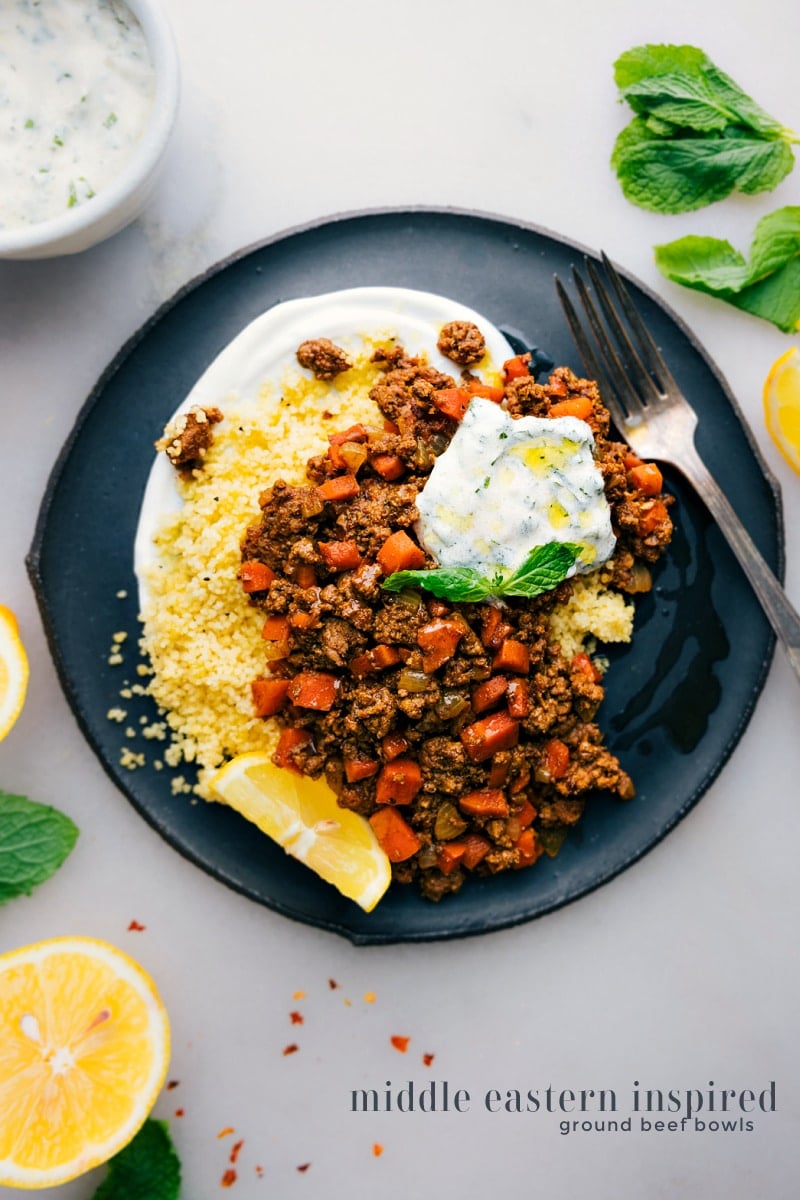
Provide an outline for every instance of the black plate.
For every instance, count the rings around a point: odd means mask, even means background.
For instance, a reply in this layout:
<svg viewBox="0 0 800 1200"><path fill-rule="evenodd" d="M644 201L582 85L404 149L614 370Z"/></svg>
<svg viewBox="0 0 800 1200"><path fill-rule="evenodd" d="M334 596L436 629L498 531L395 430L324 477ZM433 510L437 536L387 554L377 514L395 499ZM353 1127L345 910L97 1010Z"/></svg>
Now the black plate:
<svg viewBox="0 0 800 1200"><path fill-rule="evenodd" d="M365 944L447 938L501 929L546 913L608 881L658 842L697 802L735 748L763 685L775 640L733 557L692 492L668 471L668 486L677 495L675 540L650 594L640 599L634 643L614 652L601 716L609 745L632 775L639 791L630 804L597 798L556 860L542 860L532 869L468 882L459 894L437 905L421 900L412 888L393 888L369 916L291 859L231 810L171 795L169 772L146 767L130 772L119 765L125 730L107 719L125 675L135 683L136 593L131 553L140 500L162 424L217 353L254 317L279 301L362 284L407 286L453 296L548 352L557 362L581 368L554 293L553 272L565 279L584 251L536 228L461 211L368 212L337 218L284 234L222 265L183 291L123 348L91 394L52 473L28 563L62 686L88 740L113 780L154 828L174 847L219 880L277 911ZM634 284L638 306L699 415L698 447L773 569L783 570L782 533L778 492L746 431L724 382L687 330L653 297ZM125 628L129 634L123 667L107 665L112 634ZM151 712L147 700L125 701L127 727ZM138 737L128 744L154 758L159 747Z"/></svg>

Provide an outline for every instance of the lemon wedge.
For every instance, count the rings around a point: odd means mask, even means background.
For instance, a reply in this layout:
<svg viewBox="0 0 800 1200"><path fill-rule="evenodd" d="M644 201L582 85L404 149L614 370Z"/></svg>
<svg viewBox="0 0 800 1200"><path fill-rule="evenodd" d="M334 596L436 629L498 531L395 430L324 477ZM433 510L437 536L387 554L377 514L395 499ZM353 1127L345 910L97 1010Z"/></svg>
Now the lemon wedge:
<svg viewBox="0 0 800 1200"><path fill-rule="evenodd" d="M778 358L771 368L765 382L763 396L765 416L767 428L775 444L788 463L796 472L800 473L800 352L797 347L793 347Z"/></svg>
<svg viewBox="0 0 800 1200"><path fill-rule="evenodd" d="M17 620L13 612L5 606L0 605L0 742L7 735L17 719L22 709L28 684L29 668L26 652L20 637Z"/></svg>
<svg viewBox="0 0 800 1200"><path fill-rule="evenodd" d="M220 801L233 808L276 842L289 854L303 863L369 913L388 889L391 878L391 865L366 819L351 811L339 807L334 793L323 779L316 780L274 765L269 754L254 752L237 756L220 769L211 780L211 788Z"/></svg>
<svg viewBox="0 0 800 1200"><path fill-rule="evenodd" d="M0 957L0 1185L31 1189L60 1185L109 1159L130 1141L149 1115L168 1068L170 1039L168 1017L151 979L133 959L104 941L84 937L61 937L25 946Z"/></svg>

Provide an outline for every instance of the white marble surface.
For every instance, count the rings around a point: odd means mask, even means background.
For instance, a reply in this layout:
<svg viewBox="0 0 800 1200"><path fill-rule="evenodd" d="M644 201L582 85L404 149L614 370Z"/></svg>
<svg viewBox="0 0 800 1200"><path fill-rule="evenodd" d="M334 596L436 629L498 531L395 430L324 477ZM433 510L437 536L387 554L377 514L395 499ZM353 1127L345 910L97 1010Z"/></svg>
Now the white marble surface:
<svg viewBox="0 0 800 1200"><path fill-rule="evenodd" d="M558 1199L789 1200L800 1184L796 1132L800 1111L796 929L800 691L779 653L756 711L735 754L700 804L666 840L616 881L554 915L515 930L455 943L365 950L278 917L212 881L166 846L116 791L84 742L58 687L23 564L50 467L94 381L127 337L180 285L236 249L308 219L381 205L451 205L522 218L609 253L681 313L728 379L784 492L788 593L800 605L800 480L783 462L765 432L759 395L768 367L792 342L767 324L664 282L652 263L651 245L691 231L726 236L744 249L760 215L800 198L800 167L774 195L734 199L691 216L662 218L630 207L608 168L609 148L628 115L616 102L610 65L621 50L648 40L697 44L785 123L800 128L796 67L800 12L793 0L613 1L466 0L459 6L435 0L264 3L260 0L166 0L184 68L182 111L165 173L145 217L123 234L78 258L0 266L0 600L18 612L33 669L22 720L0 747L0 786L62 807L82 828L74 853L52 881L0 913L0 950L68 931L105 937L135 954L157 979L173 1021L175 1088L159 1099L183 1161L186 1198L216 1197L233 1140L244 1139L231 1196L345 1198L379 1192L385 1198L544 1193ZM350 1088L443 1079L480 1097L487 1088L614 1088L625 1105L635 1079L650 1088L776 1088L777 1112L757 1116L753 1132L559 1134L556 1114L490 1114L475 1101L467 1114L350 1114ZM87 1200L97 1180L86 1177L50 1195ZM389 1046L391 1034L411 1035L405 1057Z"/></svg>

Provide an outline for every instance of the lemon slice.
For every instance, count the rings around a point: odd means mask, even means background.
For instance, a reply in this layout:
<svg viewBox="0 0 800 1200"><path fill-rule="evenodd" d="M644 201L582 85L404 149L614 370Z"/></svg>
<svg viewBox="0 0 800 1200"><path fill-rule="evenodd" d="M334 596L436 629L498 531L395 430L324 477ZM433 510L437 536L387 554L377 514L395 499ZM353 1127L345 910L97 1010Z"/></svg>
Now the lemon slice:
<svg viewBox="0 0 800 1200"><path fill-rule="evenodd" d="M253 823L292 856L298 859L369 913L388 889L391 878L391 865L366 819L351 811L339 807L335 795L324 780L315 780L276 766L267 754L255 752L237 756L218 771L211 781L211 788L218 798Z"/></svg>
<svg viewBox="0 0 800 1200"><path fill-rule="evenodd" d="M106 942L84 937L61 937L26 946L0 957L0 1185L32 1189L58 1185L109 1159L131 1140L145 1120L162 1085L168 1067L170 1038L167 1014L151 979L134 960Z"/></svg>
<svg viewBox="0 0 800 1200"><path fill-rule="evenodd" d="M800 474L800 352L797 347L793 347L778 358L771 368L765 382L763 395L766 425L775 444L791 467Z"/></svg>
<svg viewBox="0 0 800 1200"><path fill-rule="evenodd" d="M27 656L19 635L18 624L15 616L11 610L0 604L0 741L4 738L13 726L22 709L27 688L29 669Z"/></svg>

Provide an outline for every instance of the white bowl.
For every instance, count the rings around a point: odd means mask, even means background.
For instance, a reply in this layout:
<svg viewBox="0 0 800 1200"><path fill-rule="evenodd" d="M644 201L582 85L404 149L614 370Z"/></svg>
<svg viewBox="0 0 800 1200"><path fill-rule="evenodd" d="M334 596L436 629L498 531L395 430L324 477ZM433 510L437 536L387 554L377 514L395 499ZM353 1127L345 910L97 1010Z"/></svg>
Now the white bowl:
<svg viewBox="0 0 800 1200"><path fill-rule="evenodd" d="M54 257L79 252L119 232L140 214L154 185L177 115L180 87L179 61L171 29L165 16L156 0L124 0L139 21L151 53L156 79L156 90L150 118L141 142L117 178L88 202L71 209L54 218L34 224L0 231L0 259L30 259Z"/></svg>

